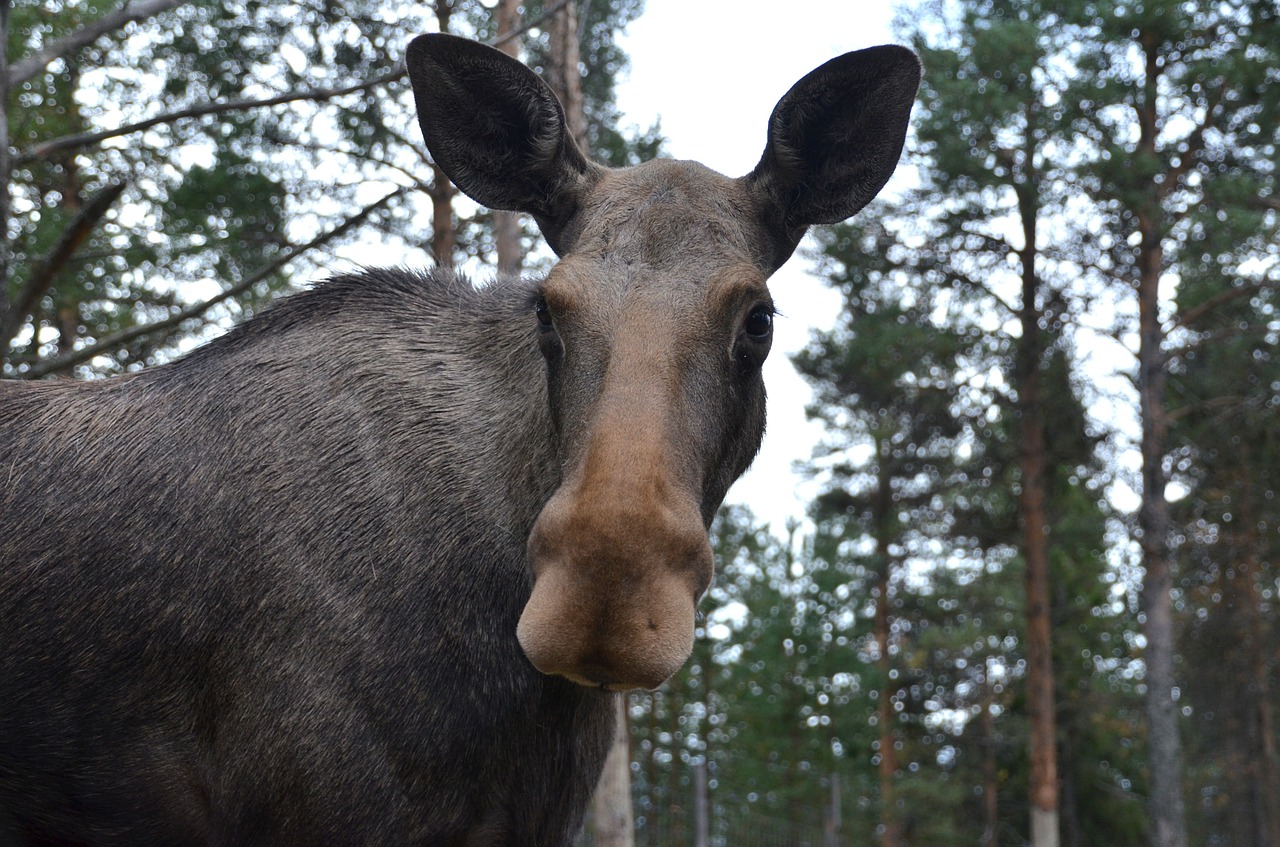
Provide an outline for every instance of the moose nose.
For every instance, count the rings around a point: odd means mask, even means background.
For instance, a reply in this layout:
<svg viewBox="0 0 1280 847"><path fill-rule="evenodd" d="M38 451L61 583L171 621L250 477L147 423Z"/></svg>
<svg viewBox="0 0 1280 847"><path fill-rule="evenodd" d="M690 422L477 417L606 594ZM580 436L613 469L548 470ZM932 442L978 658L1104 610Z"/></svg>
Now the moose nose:
<svg viewBox="0 0 1280 847"><path fill-rule="evenodd" d="M529 541L529 555L536 581L517 628L517 637L528 658L541 672L563 676L579 684L613 689L656 688L680 668L693 650L696 603L709 584L713 568L711 548L697 508L691 503L621 501L583 497L563 489L549 501L535 525Z"/></svg>

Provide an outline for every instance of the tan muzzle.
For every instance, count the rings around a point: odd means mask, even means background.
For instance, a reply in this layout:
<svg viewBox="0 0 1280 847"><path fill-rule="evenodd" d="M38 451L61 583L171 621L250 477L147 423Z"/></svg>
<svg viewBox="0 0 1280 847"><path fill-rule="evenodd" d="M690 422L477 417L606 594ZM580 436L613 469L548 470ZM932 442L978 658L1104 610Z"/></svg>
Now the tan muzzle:
<svg viewBox="0 0 1280 847"><path fill-rule="evenodd" d="M518 640L531 662L543 673L560 675L583 685L619 690L656 688L681 667L693 650L696 604L710 583L713 570L712 550L696 504L669 497L613 495L587 496L590 486L567 486L551 498L538 519L529 539L529 555L536 581L517 628Z"/></svg>

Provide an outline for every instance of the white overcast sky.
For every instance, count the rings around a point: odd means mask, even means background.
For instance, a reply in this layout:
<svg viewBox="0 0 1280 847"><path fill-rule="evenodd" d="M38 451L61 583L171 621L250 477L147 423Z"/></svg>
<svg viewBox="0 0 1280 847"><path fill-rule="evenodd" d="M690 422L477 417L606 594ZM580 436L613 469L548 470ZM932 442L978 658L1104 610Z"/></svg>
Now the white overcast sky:
<svg viewBox="0 0 1280 847"><path fill-rule="evenodd" d="M630 25L621 43L632 61L629 76L619 87L618 98L626 123L646 128L659 117L670 155L682 159L693 159L730 176L744 175L754 167L764 147L767 120L776 101L804 74L840 53L893 41L890 31L893 9L888 0L791 0L783 3L752 0L648 0L643 15ZM820 426L807 422L803 411L811 392L789 363L788 354L805 346L812 328L832 326L840 299L809 272L802 256L796 255L771 279L770 288L783 316L776 323L774 348L765 368L769 424L761 453L750 471L729 491L729 501L745 503L780 534L788 518L803 519L807 500L817 491L792 470L795 462L808 459L821 434Z"/></svg>

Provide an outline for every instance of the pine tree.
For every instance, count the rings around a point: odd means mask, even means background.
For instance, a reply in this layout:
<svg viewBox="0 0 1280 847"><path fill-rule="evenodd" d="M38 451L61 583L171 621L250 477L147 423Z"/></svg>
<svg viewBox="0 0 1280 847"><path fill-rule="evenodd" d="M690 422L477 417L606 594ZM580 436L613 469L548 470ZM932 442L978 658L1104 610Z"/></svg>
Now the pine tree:
<svg viewBox="0 0 1280 847"><path fill-rule="evenodd" d="M458 264L470 258L493 264L491 215L453 204L457 193L424 154L403 72L402 52L412 35L438 29L491 41L497 37L493 10L480 3L445 0L392 16L373 4L181 4L171 0L152 0L122 5L104 0L79 0L61 5L22 4L5 17L6 74L0 161L0 290L0 345L6 377L75 372L114 373L172 356L257 310L284 289L327 274L338 250L382 239L384 251L408 255L425 245L439 264ZM626 63L614 36L644 8L639 0L591 4L581 54L589 72L583 100L589 114L610 115L615 76ZM620 135L600 138L601 155L610 159L659 144L655 131L633 143ZM550 63L545 13L538 11L521 25L531 50ZM537 237L527 228L522 235L526 249Z"/></svg>
<svg viewBox="0 0 1280 847"><path fill-rule="evenodd" d="M974 337L935 323L937 303L931 291L905 278L881 250L883 231L874 223L839 226L822 241L826 276L843 293L845 304L835 330L816 333L810 345L793 359L797 368L813 385L816 399L810 412L824 422L832 440L818 449L814 466L823 470L826 489L815 504L815 518L826 523L851 551L860 547L874 582L869 587L873 601L871 654L875 657L877 710L880 826L885 847L904 843L906 808L899 795L901 738L900 717L910 695L902 678L900 636L911 620L898 614L906 584L902 571L920 546L945 533L947 499L960 474L956 459L968 434L966 422L956 413L962 362Z"/></svg>
<svg viewBox="0 0 1280 847"><path fill-rule="evenodd" d="M1228 220L1251 225L1224 227L1217 260L1209 261L1219 292L1234 280L1256 289L1259 281L1235 270L1274 226L1275 151L1280 102L1268 80L1280 58L1280 15L1273 3L1238 0L1209 7L1156 1L1137 5L1104 3L1073 6L1067 20L1089 39L1075 60L1080 71L1067 115L1093 146L1079 170L1081 186L1094 200L1104 237L1098 241L1094 261L1082 264L1133 288L1137 303L1137 384L1141 409L1142 501L1138 519L1144 566L1143 597L1152 844L1164 847L1187 845L1179 696L1174 650L1174 577L1170 545L1174 535L1166 496L1169 425L1166 390L1171 352L1166 300L1174 281L1190 282L1200 275L1202 230L1207 212L1217 227Z"/></svg>
<svg viewBox="0 0 1280 847"><path fill-rule="evenodd" d="M1207 842L1213 833L1230 845L1280 844L1280 742L1275 703L1280 677L1280 629L1274 618L1280 519L1276 491L1280 473L1280 442L1273 419L1280 402L1280 363L1277 359L1277 287L1258 284L1219 264L1234 254L1243 264L1278 236L1274 212L1235 210L1223 220L1206 207L1196 235L1200 260L1186 263L1178 293L1179 343L1170 360L1170 437L1175 479L1187 492L1171 509L1182 532L1175 549L1185 601L1180 613L1179 649L1189 668L1185 697L1195 708L1188 755L1201 796L1211 800L1190 809L1192 842Z"/></svg>

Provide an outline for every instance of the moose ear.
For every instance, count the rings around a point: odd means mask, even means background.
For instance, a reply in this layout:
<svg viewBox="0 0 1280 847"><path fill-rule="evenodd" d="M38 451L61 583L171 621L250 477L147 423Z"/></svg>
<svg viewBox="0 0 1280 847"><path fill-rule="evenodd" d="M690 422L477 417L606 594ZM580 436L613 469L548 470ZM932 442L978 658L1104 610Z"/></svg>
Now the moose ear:
<svg viewBox="0 0 1280 847"><path fill-rule="evenodd" d="M417 36L407 48L406 63L426 144L435 162L460 190L482 205L496 209L531 213L552 248L562 254L569 247L562 235L599 168L589 162L569 134L563 109L552 90L523 64L493 48L444 33Z"/></svg>
<svg viewBox="0 0 1280 847"><path fill-rule="evenodd" d="M908 120L920 78L920 64L914 53L904 47L888 45L847 53L820 66L796 83L775 107L769 121L767 146L758 165L744 180L761 202L768 232L773 242L774 270L789 257L810 225L837 223L855 214L878 193L893 173L904 143Z"/></svg>

